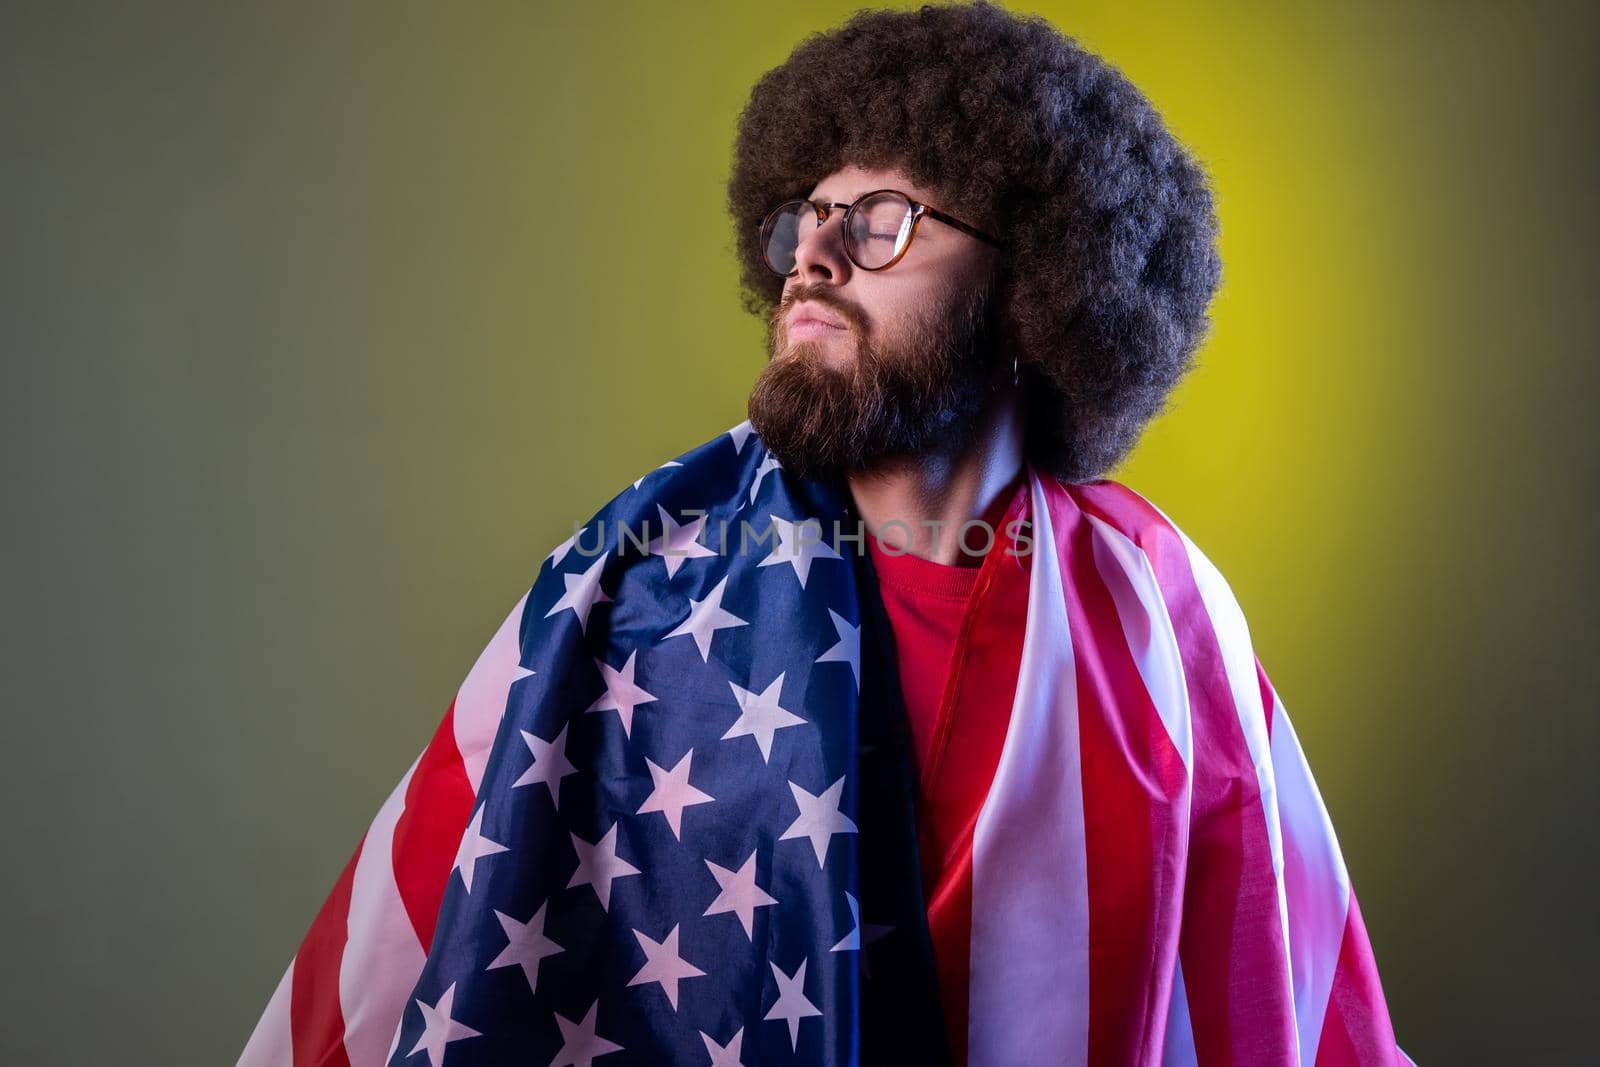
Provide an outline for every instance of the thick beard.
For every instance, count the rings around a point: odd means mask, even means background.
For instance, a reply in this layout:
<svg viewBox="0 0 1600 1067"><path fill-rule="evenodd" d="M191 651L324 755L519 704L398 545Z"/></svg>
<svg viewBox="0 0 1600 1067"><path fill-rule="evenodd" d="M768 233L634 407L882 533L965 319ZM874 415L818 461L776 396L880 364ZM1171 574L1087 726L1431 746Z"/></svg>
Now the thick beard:
<svg viewBox="0 0 1600 1067"><path fill-rule="evenodd" d="M966 292L940 321L922 320L906 339L879 348L868 344L858 330L854 355L846 368L830 368L820 345L797 341L771 359L753 386L747 409L751 424L786 470L799 477L831 480L870 469L887 459L960 453L971 443L992 390L993 336L987 314L990 293L980 288Z"/></svg>

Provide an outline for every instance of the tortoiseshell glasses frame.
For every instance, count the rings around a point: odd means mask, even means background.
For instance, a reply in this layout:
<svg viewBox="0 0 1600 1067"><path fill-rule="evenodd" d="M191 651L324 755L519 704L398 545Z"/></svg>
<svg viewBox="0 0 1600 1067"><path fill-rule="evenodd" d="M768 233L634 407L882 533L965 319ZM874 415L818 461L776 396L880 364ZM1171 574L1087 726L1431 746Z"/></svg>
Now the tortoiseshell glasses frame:
<svg viewBox="0 0 1600 1067"><path fill-rule="evenodd" d="M851 263L859 269L871 272L887 270L899 262L910 249L922 217L931 217L973 237L1004 250L1004 242L963 221L894 189L879 189L864 193L850 203L818 202L802 198L785 201L773 209L756 227L764 263L773 273L782 277L791 277L799 270L793 259L800 241L775 265L772 256L774 231L786 215L809 207L815 212L818 229L826 223L835 209L843 208L844 250ZM858 222L857 211L862 204L875 197L892 197L903 205L904 215L898 233L904 235L891 257L879 266L869 266L862 262L853 223ZM790 264L787 270L779 269L783 262Z"/></svg>

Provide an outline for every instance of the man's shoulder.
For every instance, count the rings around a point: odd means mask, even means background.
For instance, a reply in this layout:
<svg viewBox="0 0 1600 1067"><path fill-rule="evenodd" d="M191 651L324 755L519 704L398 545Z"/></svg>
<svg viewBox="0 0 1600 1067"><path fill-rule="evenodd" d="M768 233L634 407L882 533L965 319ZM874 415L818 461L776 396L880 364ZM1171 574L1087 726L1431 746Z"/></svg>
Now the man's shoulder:
<svg viewBox="0 0 1600 1067"><path fill-rule="evenodd" d="M1115 531L1141 547L1147 548L1165 541L1180 543L1189 540L1179 526L1147 496L1123 482L1108 478L1102 478L1085 481L1070 481L1048 474L1040 476L1051 493L1067 500L1096 524Z"/></svg>
<svg viewBox="0 0 1600 1067"><path fill-rule="evenodd" d="M668 487L690 483L702 484L705 489L717 488L732 494L747 475L745 468L764 450L749 421L745 420L708 438L686 451L674 455L655 465L638 471L635 479L620 486L613 501L641 492L651 499L672 495Z"/></svg>
<svg viewBox="0 0 1600 1067"><path fill-rule="evenodd" d="M1111 478L1084 482L1055 482L1105 538L1124 538L1131 546L1123 558L1140 560L1171 615L1203 613L1208 627L1224 626L1230 633L1247 634L1241 608L1229 582L1215 562L1168 513L1141 492Z"/></svg>

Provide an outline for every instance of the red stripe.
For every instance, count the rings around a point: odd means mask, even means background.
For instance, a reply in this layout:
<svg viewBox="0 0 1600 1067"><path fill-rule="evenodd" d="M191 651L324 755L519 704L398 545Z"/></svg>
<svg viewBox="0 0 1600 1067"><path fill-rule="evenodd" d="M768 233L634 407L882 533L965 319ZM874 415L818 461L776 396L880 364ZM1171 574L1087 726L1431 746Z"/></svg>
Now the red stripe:
<svg viewBox="0 0 1600 1067"><path fill-rule="evenodd" d="M339 973L346 942L353 875L365 841L365 833L311 925L294 959L291 989L290 1016L294 1067L351 1067L343 1044L344 1024L339 991Z"/></svg>
<svg viewBox="0 0 1600 1067"><path fill-rule="evenodd" d="M1275 694L1258 656L1255 662L1257 675L1266 722L1267 737L1270 741L1273 722L1275 699Z"/></svg>
<svg viewBox="0 0 1600 1067"><path fill-rule="evenodd" d="M455 703L453 699L433 737L420 758L406 790L404 809L396 823L392 848L392 860L397 888L424 954L431 949L434 931L457 849L471 815L474 794L454 734Z"/></svg>
<svg viewBox="0 0 1600 1067"><path fill-rule="evenodd" d="M1259 785L1235 706L1214 628L1198 590L1180 534L1145 499L1121 484L1104 480L1073 486L1073 494L1086 511L1114 525L1138 545L1149 558L1177 638L1191 703L1194 773L1188 868L1179 950L1200 1065L1294 1063L1295 1018L1270 847Z"/></svg>
<svg viewBox="0 0 1600 1067"><path fill-rule="evenodd" d="M972 910L973 835L1003 750L1014 700L1023 636L1018 620L1026 618L1029 579L1026 556L1008 554L1015 544L1007 529L1012 521L1026 517L1031 493L1024 479L1000 511L1000 501L984 518L1001 532L984 560L963 616L962 630L950 655L950 667L929 760L921 776L920 843L924 849L923 866L928 895L927 913L952 1059L957 1066L967 1064Z"/></svg>
<svg viewBox="0 0 1600 1067"><path fill-rule="evenodd" d="M1370 944L1353 890L1350 895L1345 929L1315 1061L1315 1067L1370 1067L1374 1065L1403 1063L1398 1053L1390 1019Z"/></svg>
<svg viewBox="0 0 1600 1067"><path fill-rule="evenodd" d="M1053 482L1045 486L1060 552L1077 683L1089 911L1089 1062L1148 1065L1159 1062L1171 993L1183 894L1187 808L1185 767L1149 694L1127 641L1113 595L1094 560L1096 533L1065 487Z"/></svg>

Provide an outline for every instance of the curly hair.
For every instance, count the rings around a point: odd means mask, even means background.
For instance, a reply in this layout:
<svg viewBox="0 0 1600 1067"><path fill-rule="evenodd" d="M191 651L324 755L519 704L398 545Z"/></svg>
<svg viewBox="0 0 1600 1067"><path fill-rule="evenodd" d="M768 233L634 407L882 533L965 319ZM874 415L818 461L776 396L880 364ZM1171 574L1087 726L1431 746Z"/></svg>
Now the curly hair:
<svg viewBox="0 0 1600 1067"><path fill-rule="evenodd" d="M1014 349L1024 374L1029 460L1067 482L1101 478L1123 459L1191 366L1210 324L1206 311L1222 275L1212 197L1204 172L1164 126L1156 110L1122 73L1038 16L1020 16L980 0L970 4L928 4L916 10L861 10L835 30L810 35L778 66L758 79L740 116L726 196L735 227L744 310L768 318L781 298L784 283L762 261L757 228L777 202L807 195L819 180L847 164L897 169L941 195L940 206L1007 241L993 290L1002 342Z"/></svg>

